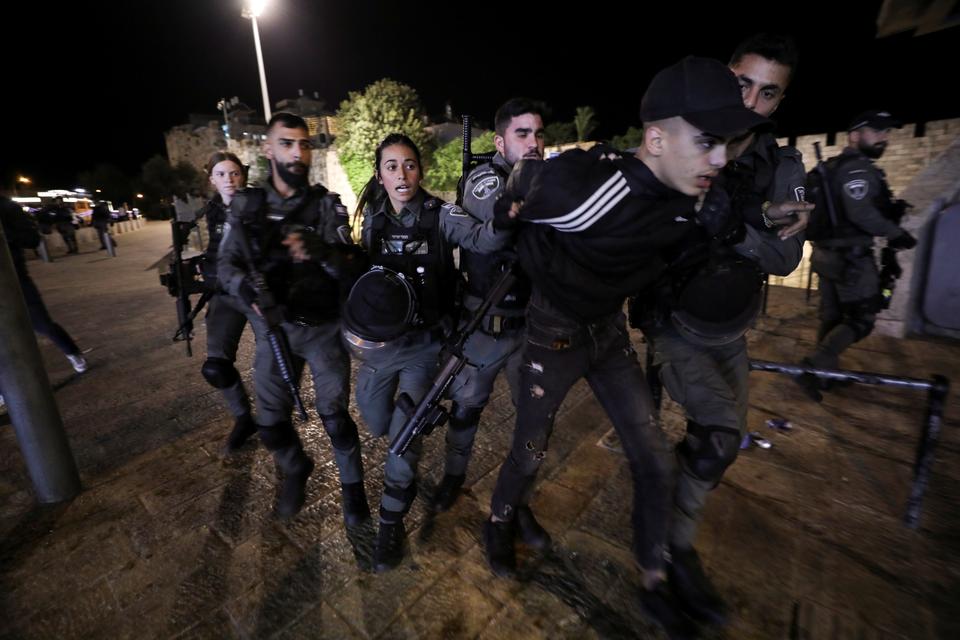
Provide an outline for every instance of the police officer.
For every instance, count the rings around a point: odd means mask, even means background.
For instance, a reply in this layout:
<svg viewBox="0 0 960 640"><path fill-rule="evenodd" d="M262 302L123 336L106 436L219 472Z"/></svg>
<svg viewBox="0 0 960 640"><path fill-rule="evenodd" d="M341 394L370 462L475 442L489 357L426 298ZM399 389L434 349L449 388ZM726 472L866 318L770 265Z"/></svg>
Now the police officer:
<svg viewBox="0 0 960 640"><path fill-rule="evenodd" d="M458 277L452 252L455 245L471 251L486 252L503 248L511 234L494 230L492 221L480 222L455 205L444 203L419 187L423 176L420 152L411 138L397 132L386 137L376 148L374 174L361 194L356 212L363 215L362 242L368 252L378 290L386 292L408 284L417 306L403 331L383 327L384 300L394 307L393 296L373 296L374 289L352 290L344 316L345 336L362 361L358 373L356 401L371 434L394 438L407 419L402 408L396 406L395 393L406 394L413 403L419 402L429 387L435 373L444 334L452 328ZM384 487L380 508L380 526L374 554L374 569L379 572L391 569L401 562L405 535L403 519L416 495L416 471L422 443L416 441L402 457L389 453L386 461Z"/></svg>
<svg viewBox="0 0 960 640"><path fill-rule="evenodd" d="M737 238L719 245L705 234L691 237L656 287L635 301L631 309L631 322L643 329L665 388L687 413L687 433L676 450L679 466L669 538L670 548L669 583L683 605L697 620L719 624L726 622L726 608L704 572L693 544L707 494L718 484L726 468L735 461L746 428L749 363L744 334L760 310L762 272L786 276L796 268L802 256L802 230L813 206L803 201L806 176L800 153L792 147L779 147L770 132L752 132L731 144L731 159L718 178L731 202L731 208L740 228ZM729 65L738 79L745 107L764 117L770 117L783 99L798 59L792 39L759 33L737 46Z"/></svg>
<svg viewBox="0 0 960 640"><path fill-rule="evenodd" d="M488 401L496 378L501 370L505 371L516 404L523 339L524 312L529 296L529 283L521 280L505 297L503 301L486 314L478 331L467 341L463 351L468 363L451 385L450 394L452 405L446 437L445 474L429 506L436 512L446 511L455 503L463 484L482 410ZM467 178L463 192L463 207L469 216L449 215L449 224L468 226L481 224L493 219L493 205L505 185L514 164L521 160L543 160L543 106L526 98L512 98L496 111L494 143L497 151L491 162L477 166ZM513 249L490 253L480 253L461 247L460 267L466 276L466 289L463 301L464 312L469 315L480 305L506 264L514 258Z"/></svg>
<svg viewBox="0 0 960 640"><path fill-rule="evenodd" d="M340 475L345 523L352 526L370 517L363 485L363 472L358 431L347 410L349 394L349 358L341 342L338 322L341 280L353 257L348 215L337 194L307 182L313 146L304 119L283 111L271 117L263 150L270 163L271 174L262 188L243 190L234 196L218 259L218 273L222 288L245 301L256 338L255 381L259 434L265 446L272 452L284 476L276 512L283 518L296 514L304 504L306 480L314 468L291 422L292 399L275 362L266 333L268 328L258 308L259 293L253 282L239 233L230 231L236 224L243 224L258 268L285 313L282 325L293 356L293 373L298 379L304 362L310 367L314 384L316 409L331 440Z"/></svg>
<svg viewBox="0 0 960 640"><path fill-rule="evenodd" d="M218 151L211 155L205 168L210 182L217 192L197 214L197 219L205 218L208 230L208 240L202 268L205 286L214 292L208 303L205 319L207 339L207 357L201 368L202 375L210 385L220 390L235 421L223 451L228 454L235 452L258 430L252 416L249 398L239 373L234 365L240 340L247 321L248 309L241 300L231 296L220 288L217 277L217 257L227 217L226 211L236 193L245 186L245 170L238 157L232 153Z"/></svg>
<svg viewBox="0 0 960 640"><path fill-rule="evenodd" d="M58 196L49 209L49 217L53 219L56 228L62 237L67 248L67 254L78 253L78 246L76 238L75 216L73 210L63 202L63 198Z"/></svg>
<svg viewBox="0 0 960 640"><path fill-rule="evenodd" d="M840 354L849 346L870 334L881 306L879 279L873 251L873 238L879 236L887 238L887 247L895 250L912 249L917 241L896 222L903 216L903 202L894 199L883 172L873 161L880 158L886 149L890 131L902 124L887 111L873 110L858 115L848 127L848 144L841 154L826 162L837 220L814 244L812 267L820 277L820 325L815 353L803 360L805 365L822 368L837 368ZM811 373L795 378L807 395L817 402L822 400L818 381Z"/></svg>
<svg viewBox="0 0 960 640"><path fill-rule="evenodd" d="M634 553L643 577L642 603L669 628L683 623L665 586L665 549L671 499L672 461L666 440L651 415L652 404L641 367L630 344L621 307L627 296L646 289L664 272L664 254L701 225L719 242L733 232L725 199L713 194L695 211L696 196L702 196L725 163L727 140L767 121L744 107L736 78L721 62L691 56L656 74L642 100L640 114L645 126L643 142L634 157L601 146L587 151L573 150L547 162L533 180L525 177L527 163L515 169L494 217L502 225L505 202L524 200L518 218L529 223L521 228L517 247L522 267L532 281L516 428L509 455L501 468L491 503L491 517L484 524L483 539L488 562L497 575L511 575L515 568L516 522L529 504L538 470L546 457L555 414L571 385L584 376L612 421L627 456L634 487Z"/></svg>

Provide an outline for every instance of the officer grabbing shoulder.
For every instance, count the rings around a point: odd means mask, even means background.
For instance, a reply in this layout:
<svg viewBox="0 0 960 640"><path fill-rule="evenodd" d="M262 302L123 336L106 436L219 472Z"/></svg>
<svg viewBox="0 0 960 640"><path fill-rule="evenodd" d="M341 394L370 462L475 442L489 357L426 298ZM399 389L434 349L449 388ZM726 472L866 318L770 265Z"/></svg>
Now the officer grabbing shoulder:
<svg viewBox="0 0 960 640"><path fill-rule="evenodd" d="M501 301L486 313L477 332L465 343L464 352L468 363L451 385L450 394L452 405L446 439L445 473L431 503L432 510L440 512L448 510L456 500L463 484L482 410L489 400L495 380L501 370L506 373L515 405L518 396L519 370L522 360L523 332L525 325L524 313L530 296L530 283L521 275ZM496 111L494 141L497 151L492 161L478 166L467 176L463 196L464 211L451 211L445 216L448 226L457 230L453 235L465 239L485 233L485 228L494 218L494 203L503 191L514 166L521 160L540 161L543 157L543 104L524 98L511 98ZM471 244L460 240L460 269L467 280L463 304L465 313L469 314L479 307L505 269L515 260L514 242L511 237L506 247L496 251L482 251L471 248ZM499 231L500 238L508 237L509 231Z"/></svg>

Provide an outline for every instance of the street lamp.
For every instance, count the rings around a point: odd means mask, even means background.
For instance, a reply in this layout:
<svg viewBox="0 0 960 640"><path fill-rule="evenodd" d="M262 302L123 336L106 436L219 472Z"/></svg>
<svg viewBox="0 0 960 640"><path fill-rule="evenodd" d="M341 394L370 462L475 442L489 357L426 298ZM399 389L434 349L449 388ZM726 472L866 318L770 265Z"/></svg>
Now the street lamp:
<svg viewBox="0 0 960 640"><path fill-rule="evenodd" d="M244 7L242 13L242 17L251 19L258 64L265 115L265 119L268 123L272 116L266 80L261 46L258 28L257 18L262 14L266 4L266 0L245 0Z"/></svg>
<svg viewBox="0 0 960 640"><path fill-rule="evenodd" d="M25 176L21 175L17 175L16 179L14 183L14 197L19 197L18 185L32 185L32 180Z"/></svg>

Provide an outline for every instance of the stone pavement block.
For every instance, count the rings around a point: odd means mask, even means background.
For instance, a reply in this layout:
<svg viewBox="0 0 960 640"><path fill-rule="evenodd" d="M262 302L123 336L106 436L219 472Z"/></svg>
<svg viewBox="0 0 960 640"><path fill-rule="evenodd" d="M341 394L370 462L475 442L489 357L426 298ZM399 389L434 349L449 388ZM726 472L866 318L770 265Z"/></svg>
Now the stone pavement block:
<svg viewBox="0 0 960 640"><path fill-rule="evenodd" d="M632 483L625 458L621 458L617 463L611 464L612 470L604 486L595 492L588 505L572 523L571 527L591 533L615 545L629 547L632 540L632 528L630 519L633 508L633 498Z"/></svg>
<svg viewBox="0 0 960 640"><path fill-rule="evenodd" d="M236 628L228 613L222 609L218 609L214 614L191 627L175 638L179 640L211 640L232 639L241 640L243 637Z"/></svg>
<svg viewBox="0 0 960 640"><path fill-rule="evenodd" d="M791 595L795 587L794 569L798 548L796 532L791 522L780 518L771 518L763 505L740 500L736 508L726 511L726 520L720 527L722 538L717 541L710 554L702 553L705 570L730 608L732 615L731 637L766 638L787 638L792 604Z"/></svg>
<svg viewBox="0 0 960 640"><path fill-rule="evenodd" d="M352 627L338 615L335 610L325 603L321 602L320 604L307 611L292 624L275 636L279 640L296 640L304 638L323 640L331 640L350 639L362 637L356 634Z"/></svg>
<svg viewBox="0 0 960 640"><path fill-rule="evenodd" d="M819 544L812 540L806 542L798 555L798 572L801 576L808 570L804 559L814 556L822 558L819 562L826 566L830 578L823 581L822 589L807 596L808 601L817 603L867 629L872 629L876 632L883 631L891 637L934 638L932 615L923 595L910 593L911 574L902 575L887 573L879 569L874 559L852 557L841 549Z"/></svg>
<svg viewBox="0 0 960 640"><path fill-rule="evenodd" d="M259 562L255 582L249 590L230 600L226 605L226 609L245 637L269 637L285 629L320 603L326 591L340 587L339 575L331 571L322 547L318 545L302 553L287 545L276 547L271 543L257 556L256 550L249 559Z"/></svg>
<svg viewBox="0 0 960 640"><path fill-rule="evenodd" d="M487 593L467 582L455 573L443 576L418 600L407 607L379 637L384 638L471 638L477 636L486 626L502 605Z"/></svg>
<svg viewBox="0 0 960 640"><path fill-rule="evenodd" d="M111 576L111 584L125 616L139 623L142 633L151 637L166 637L186 631L240 593L230 588L234 554L233 549L208 528L201 528L185 534L149 558L139 560Z"/></svg>
<svg viewBox="0 0 960 640"><path fill-rule="evenodd" d="M593 498L593 494L575 490L551 481L539 482L537 488L531 500L530 506L538 521L552 533L558 534L570 528L578 520L579 516L587 507Z"/></svg>
<svg viewBox="0 0 960 640"><path fill-rule="evenodd" d="M388 629L399 613L405 611L433 586L440 577L440 569L434 566L429 570L422 569L419 560L415 563L408 554L400 566L385 574L363 574L326 598L329 604L363 636L370 638L377 637Z"/></svg>
<svg viewBox="0 0 960 640"><path fill-rule="evenodd" d="M62 599L53 606L34 615L28 620L19 620L25 624L20 628L14 627L10 637L23 638L50 638L67 639L97 636L104 637L114 625L119 609L115 597L104 579L74 592L69 599Z"/></svg>

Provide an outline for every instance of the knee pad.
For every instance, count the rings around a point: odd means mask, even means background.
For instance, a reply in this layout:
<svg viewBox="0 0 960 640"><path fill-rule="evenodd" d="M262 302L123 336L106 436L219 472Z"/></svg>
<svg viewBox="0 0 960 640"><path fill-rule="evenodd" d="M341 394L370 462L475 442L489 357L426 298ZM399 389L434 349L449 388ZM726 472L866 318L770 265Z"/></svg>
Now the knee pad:
<svg viewBox="0 0 960 640"><path fill-rule="evenodd" d="M384 483L383 493L388 496L400 502L404 505L399 514L406 514L409 510L413 502L417 495L418 489L415 479L407 488L398 488ZM381 505L381 516L383 516L384 509Z"/></svg>
<svg viewBox="0 0 960 640"><path fill-rule="evenodd" d="M208 358L202 366L201 373L207 382L212 386L219 389L224 389L233 386L241 377L231 361L221 358Z"/></svg>
<svg viewBox="0 0 960 640"><path fill-rule="evenodd" d="M477 425L483 409L483 407L465 407L461 406L457 403L453 403L450 413L449 420L451 430L458 431L469 429Z"/></svg>
<svg viewBox="0 0 960 640"><path fill-rule="evenodd" d="M718 426L707 426L688 420L686 436L676 450L680 464L684 471L701 480L715 484L719 482L726 468L734 462L738 453L741 439L739 430L733 428Z"/></svg>
<svg viewBox="0 0 960 640"><path fill-rule="evenodd" d="M356 423L346 410L329 416L321 416L321 420L334 448L342 450L351 448L355 446L359 443L358 429Z"/></svg>

